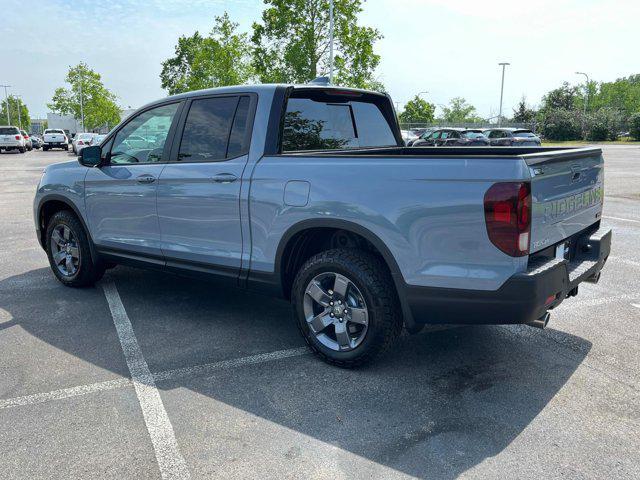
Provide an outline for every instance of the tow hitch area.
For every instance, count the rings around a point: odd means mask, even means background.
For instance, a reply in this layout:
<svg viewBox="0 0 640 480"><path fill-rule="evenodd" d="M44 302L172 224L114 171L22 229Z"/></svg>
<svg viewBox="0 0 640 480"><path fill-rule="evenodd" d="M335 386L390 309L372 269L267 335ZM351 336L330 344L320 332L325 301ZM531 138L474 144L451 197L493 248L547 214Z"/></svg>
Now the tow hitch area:
<svg viewBox="0 0 640 480"><path fill-rule="evenodd" d="M550 318L550 312L545 312L545 314L539 318L535 320L528 323L526 324L532 327L543 329L546 328Z"/></svg>

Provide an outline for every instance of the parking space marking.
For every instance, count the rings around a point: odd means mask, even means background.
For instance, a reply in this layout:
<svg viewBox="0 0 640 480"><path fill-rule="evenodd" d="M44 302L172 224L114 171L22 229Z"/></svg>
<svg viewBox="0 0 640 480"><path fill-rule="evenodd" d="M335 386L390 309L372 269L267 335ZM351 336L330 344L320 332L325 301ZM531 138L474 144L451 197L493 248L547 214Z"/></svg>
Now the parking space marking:
<svg viewBox="0 0 640 480"><path fill-rule="evenodd" d="M611 216L603 216L602 218L617 220L622 221L630 222L635 223L639 223L640 225L640 220L631 219L619 217Z"/></svg>
<svg viewBox="0 0 640 480"><path fill-rule="evenodd" d="M48 402L48 401L57 400L74 397L125 387L131 385L131 381L128 379L113 380L56 390L48 392L29 395L25 396L6 399L0 399L0 409L2 409L19 406L31 405Z"/></svg>
<svg viewBox="0 0 640 480"><path fill-rule="evenodd" d="M248 365L258 364L270 361L299 356L311 353L307 347L298 348L283 350L222 361L190 367L181 368L160 372L153 375L156 382L193 377L205 377L210 375L217 370L233 368Z"/></svg>
<svg viewBox="0 0 640 480"><path fill-rule="evenodd" d="M189 479L190 475L187 465L179 449L173 428L162 401L153 376L144 357L121 299L113 281L103 281L102 285L131 376L133 385L143 414L144 419L154 450L162 478L167 479Z"/></svg>

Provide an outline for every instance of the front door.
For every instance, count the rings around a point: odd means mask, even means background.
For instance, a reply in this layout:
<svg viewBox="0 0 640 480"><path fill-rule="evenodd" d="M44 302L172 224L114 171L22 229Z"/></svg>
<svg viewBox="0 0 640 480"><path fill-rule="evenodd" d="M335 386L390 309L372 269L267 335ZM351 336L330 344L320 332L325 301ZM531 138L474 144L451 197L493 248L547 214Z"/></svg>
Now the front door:
<svg viewBox="0 0 640 480"><path fill-rule="evenodd" d="M156 199L158 180L168 158L170 149L167 139L175 121L179 103L171 103L144 111L127 122L103 148L106 164L100 168L89 169L85 181L87 218L94 242L98 248L118 254L138 255L161 261L160 234L157 214Z"/></svg>
<svg viewBox="0 0 640 480"><path fill-rule="evenodd" d="M239 274L243 249L240 216L240 195L242 174L246 164L250 135L248 121L252 103L252 96L235 96L198 97L190 102L181 137L172 152L175 156L162 172L158 187L158 212L161 235L162 250L168 266L196 269L235 278Z"/></svg>

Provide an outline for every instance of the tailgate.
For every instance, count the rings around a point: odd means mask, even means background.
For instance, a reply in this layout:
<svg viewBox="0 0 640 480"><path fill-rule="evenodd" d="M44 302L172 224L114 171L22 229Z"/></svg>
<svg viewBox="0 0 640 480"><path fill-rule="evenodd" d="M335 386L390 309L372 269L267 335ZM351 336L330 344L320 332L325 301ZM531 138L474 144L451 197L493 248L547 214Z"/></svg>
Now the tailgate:
<svg viewBox="0 0 640 480"><path fill-rule="evenodd" d="M601 217L604 195L604 164L601 150L597 148L581 148L532 154L522 156L530 169L532 201L531 245L530 252L534 253L557 243L597 222Z"/></svg>

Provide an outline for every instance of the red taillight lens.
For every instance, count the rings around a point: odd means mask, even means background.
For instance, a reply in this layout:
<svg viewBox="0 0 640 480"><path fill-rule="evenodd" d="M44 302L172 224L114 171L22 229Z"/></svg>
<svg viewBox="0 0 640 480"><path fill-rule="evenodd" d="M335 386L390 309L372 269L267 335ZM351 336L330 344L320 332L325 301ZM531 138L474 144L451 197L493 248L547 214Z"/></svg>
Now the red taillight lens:
<svg viewBox="0 0 640 480"><path fill-rule="evenodd" d="M81 140L80 139L77 143L79 144L77 145L84 145L84 142Z"/></svg>
<svg viewBox="0 0 640 480"><path fill-rule="evenodd" d="M531 199L530 184L525 182L503 182L492 185L487 191L484 197L485 219L488 236L492 243L503 252L513 257L528 255L530 242L531 210Z"/></svg>
<svg viewBox="0 0 640 480"><path fill-rule="evenodd" d="M20 135L16 135L15 138L16 140L20 140L22 137Z"/></svg>

